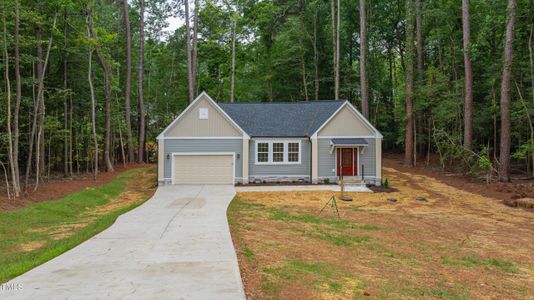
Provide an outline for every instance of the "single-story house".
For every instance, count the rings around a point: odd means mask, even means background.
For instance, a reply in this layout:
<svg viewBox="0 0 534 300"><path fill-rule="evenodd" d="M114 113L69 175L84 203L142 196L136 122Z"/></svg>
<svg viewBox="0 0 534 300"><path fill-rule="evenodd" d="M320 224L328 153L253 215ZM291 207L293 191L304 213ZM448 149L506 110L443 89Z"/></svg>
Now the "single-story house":
<svg viewBox="0 0 534 300"><path fill-rule="evenodd" d="M349 102L344 100L261 103L217 103L204 91L158 136L158 184L226 184L262 182L336 182L339 176L354 178L376 185L381 185L381 154L382 134Z"/></svg>

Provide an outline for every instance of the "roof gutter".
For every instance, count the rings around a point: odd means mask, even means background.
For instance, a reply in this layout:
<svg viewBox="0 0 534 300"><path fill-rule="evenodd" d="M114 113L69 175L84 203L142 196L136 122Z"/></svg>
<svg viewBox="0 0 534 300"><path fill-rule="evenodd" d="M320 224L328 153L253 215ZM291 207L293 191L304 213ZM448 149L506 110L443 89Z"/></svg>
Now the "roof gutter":
<svg viewBox="0 0 534 300"><path fill-rule="evenodd" d="M310 139L310 137L308 136L260 136L250 135L250 138L265 139L292 139L290 138L296 139L294 138L301 139Z"/></svg>

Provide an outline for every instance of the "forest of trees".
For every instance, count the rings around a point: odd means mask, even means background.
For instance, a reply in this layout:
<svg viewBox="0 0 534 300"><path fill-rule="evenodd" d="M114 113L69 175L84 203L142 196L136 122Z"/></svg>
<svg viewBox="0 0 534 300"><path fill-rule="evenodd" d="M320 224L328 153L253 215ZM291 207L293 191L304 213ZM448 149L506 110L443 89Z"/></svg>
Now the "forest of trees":
<svg viewBox="0 0 534 300"><path fill-rule="evenodd" d="M534 78L533 74L534 4L533 0L342 0L50 0L46 1L0 0L1 4L0 119L0 176L14 197L59 174L70 177L83 173L111 172L117 164L154 161L156 150L155 136L203 90L220 102L299 101L348 99L383 133L385 151L404 152L404 165L428 164L432 157L438 157L443 167L460 168L477 176L484 174L488 180L510 181L510 174L534 175ZM184 25L170 33L165 31L168 17L181 17Z"/></svg>

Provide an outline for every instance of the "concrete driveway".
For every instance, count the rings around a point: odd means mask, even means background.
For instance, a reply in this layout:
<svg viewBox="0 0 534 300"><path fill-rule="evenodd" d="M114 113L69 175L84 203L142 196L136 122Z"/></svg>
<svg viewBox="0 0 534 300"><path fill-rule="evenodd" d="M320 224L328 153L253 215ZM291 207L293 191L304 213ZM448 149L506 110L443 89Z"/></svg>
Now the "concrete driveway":
<svg viewBox="0 0 534 300"><path fill-rule="evenodd" d="M16 286L18 290L0 290L1 299L175 299L245 299L244 292L234 247L232 243L226 216L226 209L235 194L234 186L167 186L159 188L153 198L138 208L119 217L111 227L75 248L38 267L14 279L3 287Z"/></svg>

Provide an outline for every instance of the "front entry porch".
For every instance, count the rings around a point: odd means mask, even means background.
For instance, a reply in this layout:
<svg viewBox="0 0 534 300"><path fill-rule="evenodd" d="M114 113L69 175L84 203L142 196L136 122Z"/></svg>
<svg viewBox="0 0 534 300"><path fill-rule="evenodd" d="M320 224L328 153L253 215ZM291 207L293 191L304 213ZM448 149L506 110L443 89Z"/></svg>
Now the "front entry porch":
<svg viewBox="0 0 534 300"><path fill-rule="evenodd" d="M358 184L363 183L364 170L360 163L360 154L365 150L368 145L367 141L362 138L335 138L330 141L331 148L330 153L335 153L335 174L338 179L342 177L345 183L354 184Z"/></svg>
<svg viewBox="0 0 534 300"><path fill-rule="evenodd" d="M337 183L343 178L343 183L346 187L353 186L365 186L361 173L359 165L359 157L360 149L357 147L336 147L336 169Z"/></svg>
<svg viewBox="0 0 534 300"><path fill-rule="evenodd" d="M352 148L346 147L336 147L336 176L341 176L345 179L350 179L347 177L359 177L359 169L358 165L359 159L359 148L350 147Z"/></svg>

